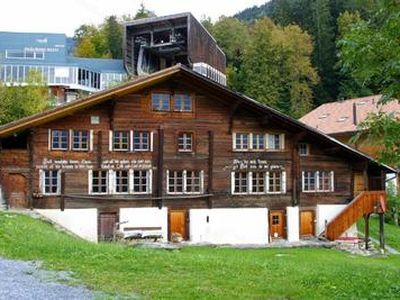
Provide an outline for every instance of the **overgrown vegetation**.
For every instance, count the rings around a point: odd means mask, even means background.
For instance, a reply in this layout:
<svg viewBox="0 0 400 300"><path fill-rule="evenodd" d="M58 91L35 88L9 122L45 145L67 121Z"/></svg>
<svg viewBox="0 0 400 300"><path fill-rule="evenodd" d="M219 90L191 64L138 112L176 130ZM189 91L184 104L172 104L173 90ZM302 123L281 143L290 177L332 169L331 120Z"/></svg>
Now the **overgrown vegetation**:
<svg viewBox="0 0 400 300"><path fill-rule="evenodd" d="M400 257L395 256L376 258L355 257L335 250L321 249L253 249L249 250L224 248L188 247L178 251L154 250L128 247L109 244L94 244L73 238L67 235L56 231L48 224L23 215L0 213L0 256L18 259L44 261L44 268L73 271L77 279L92 289L113 293L119 293L133 297L137 295L152 299L295 299L348 299L397 298L400 292L400 268Z"/></svg>

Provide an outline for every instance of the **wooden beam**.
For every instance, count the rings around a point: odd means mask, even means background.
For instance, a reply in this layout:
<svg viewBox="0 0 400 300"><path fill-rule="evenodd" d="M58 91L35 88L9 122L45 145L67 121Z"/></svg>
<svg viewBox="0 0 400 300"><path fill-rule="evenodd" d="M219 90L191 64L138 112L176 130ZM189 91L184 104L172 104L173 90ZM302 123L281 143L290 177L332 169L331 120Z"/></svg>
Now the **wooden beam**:
<svg viewBox="0 0 400 300"><path fill-rule="evenodd" d="M157 175L157 198L159 198L156 203L159 209L163 208L162 207L162 202L163 188L162 190L163 184L163 172L164 174L163 165L164 144L164 129L160 128L159 127L158 134L158 148Z"/></svg>
<svg viewBox="0 0 400 300"><path fill-rule="evenodd" d="M364 237L365 241L365 249L368 250L369 248L369 220L370 214L366 214L364 215L365 229Z"/></svg>
<svg viewBox="0 0 400 300"><path fill-rule="evenodd" d="M212 131L208 131L209 150L208 161L208 192L210 195L213 191L213 178L214 150L214 132ZM207 197L208 203L208 207L212 209L212 201L211 197Z"/></svg>
<svg viewBox="0 0 400 300"><path fill-rule="evenodd" d="M33 141L34 133L32 128L29 132L27 139L27 143L29 160L29 172L27 176L28 178L28 204L31 211L34 207L33 198L33 175L35 171L34 160L34 148Z"/></svg>

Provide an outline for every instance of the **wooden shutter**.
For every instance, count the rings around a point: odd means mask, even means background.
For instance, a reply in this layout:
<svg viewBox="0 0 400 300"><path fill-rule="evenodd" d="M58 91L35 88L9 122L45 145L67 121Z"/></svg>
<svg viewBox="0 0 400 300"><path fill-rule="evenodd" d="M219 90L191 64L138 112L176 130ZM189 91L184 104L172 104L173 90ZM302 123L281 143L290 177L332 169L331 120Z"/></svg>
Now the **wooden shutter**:
<svg viewBox="0 0 400 300"><path fill-rule="evenodd" d="M287 189L286 184L287 184L286 175L286 171L282 171L282 186L281 190L283 194L285 194Z"/></svg>

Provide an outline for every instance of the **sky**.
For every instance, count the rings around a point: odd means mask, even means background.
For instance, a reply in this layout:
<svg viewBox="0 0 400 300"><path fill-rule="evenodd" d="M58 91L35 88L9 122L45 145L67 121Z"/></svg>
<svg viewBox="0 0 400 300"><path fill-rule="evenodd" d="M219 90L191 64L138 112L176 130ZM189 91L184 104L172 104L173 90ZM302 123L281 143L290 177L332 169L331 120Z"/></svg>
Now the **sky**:
<svg viewBox="0 0 400 300"><path fill-rule="evenodd" d="M112 15L135 14L143 0L28 0L12 0L3 2L0 12L0 31L40 32L59 33L65 33L69 36L72 36L76 28L83 24L100 24L105 17ZM268 0L144 0L143 2L147 8L153 11L159 16L184 12L192 12L199 19L205 15L210 17L215 21L222 15L230 16L246 8L263 4Z"/></svg>

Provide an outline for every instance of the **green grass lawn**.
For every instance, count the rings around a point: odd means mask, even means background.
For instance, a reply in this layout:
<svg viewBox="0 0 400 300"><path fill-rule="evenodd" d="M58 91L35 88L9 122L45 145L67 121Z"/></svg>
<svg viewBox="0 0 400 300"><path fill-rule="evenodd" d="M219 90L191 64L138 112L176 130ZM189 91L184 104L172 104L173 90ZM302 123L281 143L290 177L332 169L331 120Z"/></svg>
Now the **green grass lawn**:
<svg viewBox="0 0 400 300"><path fill-rule="evenodd" d="M91 289L131 296L137 295L150 299L271 299L355 299L398 298L400 294L400 256L395 256L369 258L352 256L346 253L328 249L254 249L248 250L223 248L189 247L176 251L153 250L109 244L95 244L76 239L53 229L52 225L21 215L0 213L0 256L11 258L29 260L42 260L46 269L72 271L77 279Z"/></svg>
<svg viewBox="0 0 400 300"><path fill-rule="evenodd" d="M400 251L400 227L390 224L385 223L384 229L385 231L385 243L391 247L399 251ZM369 224L370 228L370 236L376 239L379 240L379 218L376 216L371 216ZM364 225L364 220L360 220L358 223L358 230L363 233L364 233L365 223Z"/></svg>

